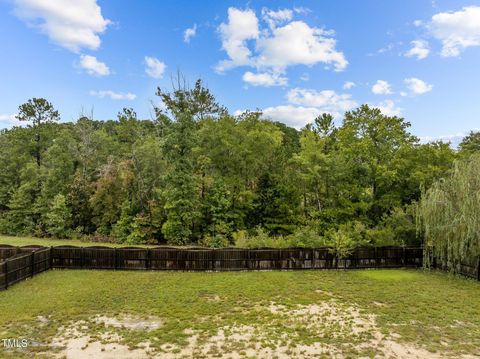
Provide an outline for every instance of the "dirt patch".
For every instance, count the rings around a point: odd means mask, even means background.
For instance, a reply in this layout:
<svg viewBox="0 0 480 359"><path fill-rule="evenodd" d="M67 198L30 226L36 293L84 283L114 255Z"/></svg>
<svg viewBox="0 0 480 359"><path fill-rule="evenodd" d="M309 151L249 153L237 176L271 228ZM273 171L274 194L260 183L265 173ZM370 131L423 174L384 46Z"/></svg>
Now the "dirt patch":
<svg viewBox="0 0 480 359"><path fill-rule="evenodd" d="M124 344L122 336L114 331L119 328L130 330L148 332L162 327L163 323L160 318L123 315L113 317L97 315L88 321L79 321L59 329L58 335L51 344L52 354L48 357L65 358L133 359L154 358L170 359L195 357L202 358L240 358L251 357L284 359L289 358L309 358L326 357L335 358L358 357L393 358L446 358L443 353L432 353L411 343L404 343L398 334L392 333L385 335L377 328L375 315L363 312L359 307L345 304L334 298L319 303L290 306L272 302L268 306L255 308L259 316L269 316L268 324L260 323L226 325L218 327L213 333L190 329L183 331L187 338L187 344L182 346L172 343L163 343L154 348L151 342L144 340L132 348ZM105 325L105 332L95 334L88 331L91 323Z"/></svg>
<svg viewBox="0 0 480 359"><path fill-rule="evenodd" d="M329 297L334 297L334 294L332 292L326 291L320 289L316 289L318 290L315 290L315 292L320 294L325 295Z"/></svg>
<svg viewBox="0 0 480 359"><path fill-rule="evenodd" d="M155 358L155 354L149 342L138 343L136 348L133 349L121 343L123 338L116 333L110 332L102 333L98 339L95 339L90 335L85 332L88 327L86 321L79 321L67 327L63 327L59 328L58 335L51 344L52 351L48 357L72 359L85 359L94 358L103 359L130 358L134 359Z"/></svg>
<svg viewBox="0 0 480 359"><path fill-rule="evenodd" d="M314 358L324 356L334 358L352 357L350 349L358 352L375 353L375 358L444 358L443 354L435 354L411 344L398 342L400 336L394 333L386 336L381 333L376 325L375 316L371 314L364 314L358 307L343 305L333 299L318 304L298 305L293 308L273 302L265 308L287 327L299 327L312 331L318 337L318 341L306 344L298 344L298 338L295 333L276 332L270 327L255 325L226 326L219 328L214 335L204 337L201 332L189 330L184 333L189 335L187 346L181 347L169 344L162 346L163 358L197 357L242 358L246 357L273 358ZM366 353L365 357L372 356Z"/></svg>
<svg viewBox="0 0 480 359"><path fill-rule="evenodd" d="M97 316L94 318L94 322L98 323L102 323L108 327L123 328L131 330L138 330L151 331L159 328L163 325L163 321L159 318L150 316L145 318L140 317L126 314L123 314L117 317Z"/></svg>

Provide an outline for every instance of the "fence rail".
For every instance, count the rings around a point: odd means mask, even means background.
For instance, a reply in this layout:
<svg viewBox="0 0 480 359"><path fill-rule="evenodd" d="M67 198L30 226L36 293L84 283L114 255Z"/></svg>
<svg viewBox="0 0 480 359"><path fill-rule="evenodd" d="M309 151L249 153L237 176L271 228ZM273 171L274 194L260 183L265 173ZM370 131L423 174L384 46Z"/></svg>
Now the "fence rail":
<svg viewBox="0 0 480 359"><path fill-rule="evenodd" d="M311 269L352 269L375 268L418 267L422 265L423 249L416 247L366 247L358 248L347 258L339 258L328 248L298 248L276 249L268 248L252 249L230 248L212 249L200 247L179 248L173 247L140 248L136 247L113 248L100 246L86 247L64 246L46 247L36 246L16 247L4 245L0 247L0 281L0 289L5 289L9 286L22 280L52 268L79 269L149 270L204 271L278 270Z"/></svg>
<svg viewBox="0 0 480 359"><path fill-rule="evenodd" d="M161 247L147 249L141 248L77 247L71 246L61 246L51 248L52 268L116 269L139 270L169 270L212 271L294 269L337 269L408 267L416 267L421 266L423 253L421 248L395 247L359 248L346 258L340 260L327 248L306 249L302 248L274 249L269 248L255 249L224 248L220 249Z"/></svg>
<svg viewBox="0 0 480 359"><path fill-rule="evenodd" d="M12 251L13 255L5 259L0 265L0 289L6 289L11 285L45 271L51 268L51 264L50 260L51 256L51 249L47 247L42 247L40 248L20 248L16 251ZM9 252L3 251L0 253L3 255Z"/></svg>
<svg viewBox="0 0 480 359"><path fill-rule="evenodd" d="M480 256L476 258L472 258L469 260L463 261L455 265L451 263L442 263L438 261L435 257L432 262L433 262L432 267L438 269L445 271L449 271L452 267L454 272L463 276L471 278L480 281Z"/></svg>

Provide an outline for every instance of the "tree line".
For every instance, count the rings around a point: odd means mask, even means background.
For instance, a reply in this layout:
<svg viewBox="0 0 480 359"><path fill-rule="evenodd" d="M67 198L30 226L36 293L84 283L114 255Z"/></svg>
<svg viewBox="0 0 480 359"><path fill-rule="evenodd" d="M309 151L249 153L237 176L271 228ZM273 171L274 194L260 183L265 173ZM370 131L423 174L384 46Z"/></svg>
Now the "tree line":
<svg viewBox="0 0 480 359"><path fill-rule="evenodd" d="M260 111L247 111L237 116L231 115L199 80L191 89L181 82L170 91L156 90L163 106L154 106L154 120L139 119L133 109L123 108L116 120L98 121L83 115L74 123L59 123L60 115L49 101L39 98L30 99L19 107L17 118L28 125L1 131L0 137L0 232L4 234L46 236L61 238L95 237L129 243L165 243L178 245L196 243L209 246L244 245L306 246L333 245L339 250L360 244L385 245L391 244L416 245L423 239L416 234L415 209L423 191L449 172L455 160L478 147L479 140L474 133L463 142L460 151L453 151L447 143L438 142L423 144L409 132L410 124L401 117L383 115L380 110L366 105L345 113L342 124L336 126L331 115L323 114L300 130L263 118Z"/></svg>

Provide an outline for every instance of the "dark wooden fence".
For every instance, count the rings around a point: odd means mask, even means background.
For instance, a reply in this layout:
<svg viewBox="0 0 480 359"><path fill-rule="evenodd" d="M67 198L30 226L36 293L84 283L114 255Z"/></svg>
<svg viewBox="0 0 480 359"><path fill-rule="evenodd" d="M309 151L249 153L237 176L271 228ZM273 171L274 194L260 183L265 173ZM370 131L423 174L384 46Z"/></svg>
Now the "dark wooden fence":
<svg viewBox="0 0 480 359"><path fill-rule="evenodd" d="M360 247L355 249L353 253L345 258L339 258L328 248L296 248L278 249L268 248L254 249L228 248L214 249L199 247L191 247L187 248L171 247L142 248L134 247L115 248L99 246L88 247L62 246L51 247L33 246L17 247L0 244L0 290L20 281L52 268L79 269L149 270L198 271L283 270L308 269L356 269L381 268L421 267L423 262L423 249L418 247ZM468 263L461 263L454 272L480 281L480 257ZM434 263L433 268L448 270Z"/></svg>
<svg viewBox="0 0 480 359"><path fill-rule="evenodd" d="M436 259L432 259L431 263L433 268L438 269L445 271L451 271L453 267L453 272L476 280L480 282L480 256L476 258L471 258L470 260L466 260L462 261L456 265L449 264L445 263L439 263Z"/></svg>
<svg viewBox="0 0 480 359"><path fill-rule="evenodd" d="M16 250L4 248L0 248L0 255L5 256L11 254L0 263L0 289L5 289L11 285L45 271L51 268L51 249L47 247L24 247L20 248L16 248Z"/></svg>
<svg viewBox="0 0 480 359"><path fill-rule="evenodd" d="M183 248L173 247L139 248L135 247L113 248L100 246L86 247L64 246L49 247L31 246L24 247L0 246L0 253L0 281L0 289L4 289L17 282L52 268L90 269L146 270L215 271L265 270L324 269L351 269L376 268L421 267L423 253L422 248L396 247L372 247L358 248L347 258L339 258L327 248L306 249L302 248L274 249L270 248L254 249L229 248L213 249L198 247Z"/></svg>
<svg viewBox="0 0 480 359"><path fill-rule="evenodd" d="M60 246L51 248L52 268L116 269L129 270L172 270L205 271L258 270L307 269L338 269L412 267L421 267L423 253L421 248L385 247L358 248L353 254L343 259L339 259L327 248L306 249L302 248L274 249L269 248L259 249L224 248L220 249L161 247L147 249L131 247L130 248L88 247Z"/></svg>

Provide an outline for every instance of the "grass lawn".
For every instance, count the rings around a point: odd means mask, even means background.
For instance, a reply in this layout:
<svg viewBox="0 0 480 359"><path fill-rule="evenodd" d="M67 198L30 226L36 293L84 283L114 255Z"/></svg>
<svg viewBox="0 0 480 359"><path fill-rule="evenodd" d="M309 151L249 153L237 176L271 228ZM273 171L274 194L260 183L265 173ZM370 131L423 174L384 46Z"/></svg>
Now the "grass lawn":
<svg viewBox="0 0 480 359"><path fill-rule="evenodd" d="M10 351L0 346L0 358L43 357L147 358L206 357L333 357L445 357L458 358L469 353L469 359L480 353L480 283L442 273L412 270L296 271L217 273L75 270L52 270L15 285L0 294L0 338L28 338L29 347Z"/></svg>
<svg viewBox="0 0 480 359"><path fill-rule="evenodd" d="M10 236L0 235L0 244L6 244L16 246L34 245L51 246L69 245L76 246L99 246L118 247L122 247L133 246L128 244L104 243L83 241L70 239L60 239L42 238L32 237ZM154 247L157 245L133 245L136 247Z"/></svg>

